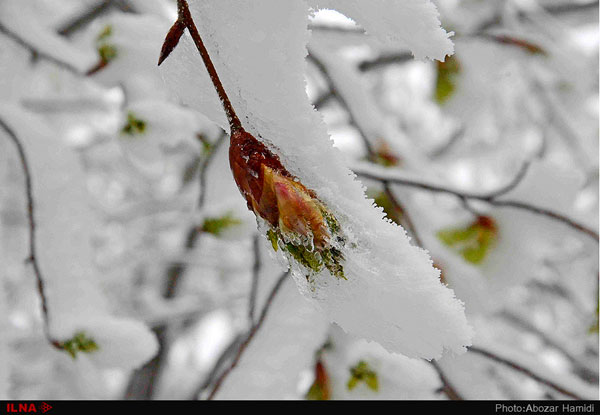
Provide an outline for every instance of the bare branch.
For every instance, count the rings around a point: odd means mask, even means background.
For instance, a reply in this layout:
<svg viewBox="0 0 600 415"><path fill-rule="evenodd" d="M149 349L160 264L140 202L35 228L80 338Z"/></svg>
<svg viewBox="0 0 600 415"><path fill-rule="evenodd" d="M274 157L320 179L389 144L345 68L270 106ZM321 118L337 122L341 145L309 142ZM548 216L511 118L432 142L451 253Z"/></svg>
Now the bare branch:
<svg viewBox="0 0 600 415"><path fill-rule="evenodd" d="M32 177L25 149L15 132L4 120L0 118L0 127L8 136L16 147L25 178L25 189L27 204L27 210L29 242L29 254L27 260L32 266L37 283L37 287L41 302L42 314L44 322L44 329L45 335L49 343L54 347L58 349L62 349L62 344L51 336L49 329L50 324L50 320L44 279L42 273L36 254L36 232L35 207L33 194Z"/></svg>
<svg viewBox="0 0 600 415"><path fill-rule="evenodd" d="M114 8L126 12L134 12L134 10L127 0L101 0L96 4L85 10L80 14L61 26L57 31L61 36L68 36L82 29L91 23L91 22L105 14Z"/></svg>
<svg viewBox="0 0 600 415"><path fill-rule="evenodd" d="M249 304L248 315L250 323L254 325L256 302L261 267L260 248L260 240L261 236L257 234L253 239L253 246L254 262L252 272L252 278L250 291L249 296Z"/></svg>
<svg viewBox="0 0 600 415"><path fill-rule="evenodd" d="M212 390L207 399L212 400L220 388L223 382L236 366L241 358L244 352L264 322L273 301L283 284L287 279L289 272L287 272L282 274L274 285L264 305L258 320L250 329L246 338L239 348L236 355L231 363L217 380Z"/></svg>
<svg viewBox="0 0 600 415"><path fill-rule="evenodd" d="M464 400L464 398L459 394L446 377L439 365L434 361L429 362L438 374L439 378L442 383L442 387L441 389L446 395L450 400Z"/></svg>
<svg viewBox="0 0 600 415"><path fill-rule="evenodd" d="M55 65L72 73L77 75L81 75L81 72L75 67L71 64L62 60L43 51L39 49L8 28L0 22L0 32L6 36L14 41L22 47L28 50L35 58L39 58L47 61Z"/></svg>
<svg viewBox="0 0 600 415"><path fill-rule="evenodd" d="M545 208L534 206L523 202L512 200L498 200L496 193L484 194L471 193L439 185L422 182L406 178L373 174L373 173L355 170L356 174L362 177L373 180L382 182L386 182L398 185L439 193L444 193L453 195L462 200L473 200L485 202L496 207L517 209L527 211L531 213L547 217L556 221L564 224L575 230L592 238L598 243L599 237L598 232L583 225L568 217Z"/></svg>
<svg viewBox="0 0 600 415"><path fill-rule="evenodd" d="M187 28L198 50L221 102L229 122L232 133L238 130L242 130L242 124L237 116L229 98L225 90L207 49L203 41L191 14L187 0L177 0L178 10L178 18L166 37L159 60L159 66L164 60L177 44L181 35L183 35L183 27Z"/></svg>
<svg viewBox="0 0 600 415"><path fill-rule="evenodd" d="M549 387L562 394L578 400L585 400L585 398L572 391L568 390L562 386L558 385L554 382L545 378L542 376L519 364L504 357L499 356L487 350L472 346L469 349L470 352L476 353L487 358L503 365L511 368Z"/></svg>

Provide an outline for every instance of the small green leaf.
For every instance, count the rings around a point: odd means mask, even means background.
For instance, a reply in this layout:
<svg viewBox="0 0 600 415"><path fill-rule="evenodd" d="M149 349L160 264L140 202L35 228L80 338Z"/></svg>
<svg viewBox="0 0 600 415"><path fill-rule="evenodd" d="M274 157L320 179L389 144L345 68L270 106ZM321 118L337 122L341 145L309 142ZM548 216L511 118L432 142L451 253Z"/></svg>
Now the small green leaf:
<svg viewBox="0 0 600 415"><path fill-rule="evenodd" d="M350 369L350 377L347 383L347 388L350 390L354 389L360 382L364 382L369 389L376 392L380 389L379 388L377 373L370 368L367 362L363 361L359 361L357 365Z"/></svg>
<svg viewBox="0 0 600 415"><path fill-rule="evenodd" d="M441 104L445 103L453 94L455 92L457 80L461 70L460 64L457 58L453 55L446 58L444 62L437 61L437 78L435 92L435 98L438 103Z"/></svg>
<svg viewBox="0 0 600 415"><path fill-rule="evenodd" d="M470 226L466 228L462 228L442 230L438 232L438 237L442 242L448 246L452 246L457 244L463 242L473 239L477 233L477 228Z"/></svg>
<svg viewBox="0 0 600 415"><path fill-rule="evenodd" d="M102 62L108 63L116 58L118 54L117 49L113 44L109 43L109 38L112 36L113 30L111 25L106 25L98 35L96 39L96 45L99 56Z"/></svg>
<svg viewBox="0 0 600 415"><path fill-rule="evenodd" d="M107 63L113 60L117 57L117 49L113 46L108 44L104 44L100 46L99 46L97 50L101 60Z"/></svg>
<svg viewBox="0 0 600 415"><path fill-rule="evenodd" d="M64 350L74 359L76 358L78 352L89 353L96 351L100 348L99 347L94 340L90 338L83 332L78 332L71 339L61 343L60 347Z"/></svg>
<svg viewBox="0 0 600 415"><path fill-rule="evenodd" d="M267 232L267 237L271 243L272 245L273 250L276 252L278 251L278 237L276 232L271 229L270 228Z"/></svg>
<svg viewBox="0 0 600 415"><path fill-rule="evenodd" d="M127 116L127 120L121 132L126 135L132 136L142 134L146 131L147 126L145 121L138 119L134 113L130 111Z"/></svg>
<svg viewBox="0 0 600 415"><path fill-rule="evenodd" d="M225 230L230 228L234 226L241 225L242 221L234 217L231 213L228 213L223 216L219 217L213 217L205 218L202 227L202 231L218 236L222 234Z"/></svg>
<svg viewBox="0 0 600 415"><path fill-rule="evenodd" d="M347 386L348 390L352 390L356 387L358 383L358 379L355 377L351 377L348 381Z"/></svg>
<svg viewBox="0 0 600 415"><path fill-rule="evenodd" d="M97 37L97 41L100 42L105 40L112 35L112 31L113 31L112 25L108 24L107 24L98 35Z"/></svg>
<svg viewBox="0 0 600 415"><path fill-rule="evenodd" d="M473 247L467 247L462 250L462 255L465 260L474 264L478 264L482 262L485 258L488 249L488 245L477 245Z"/></svg>
<svg viewBox="0 0 600 415"><path fill-rule="evenodd" d="M314 247L309 247L297 242L287 242L279 229L269 229L266 234L267 238L271 243L275 252L280 246L284 252L289 253L294 260L306 268L316 273L320 272L324 267L334 276L340 279L347 280L342 263L344 259L342 252L338 249L332 246L325 248L318 249ZM338 233L341 228L336 218L326 210L322 210L323 217L332 235L340 240L342 240Z"/></svg>
<svg viewBox="0 0 600 415"><path fill-rule="evenodd" d="M474 264L478 264L482 263L489 251L494 245L497 239L497 228L493 219L486 216L480 216L472 223L466 227L462 228L458 228L446 229L438 231L437 235L442 243L457 250L466 261Z"/></svg>

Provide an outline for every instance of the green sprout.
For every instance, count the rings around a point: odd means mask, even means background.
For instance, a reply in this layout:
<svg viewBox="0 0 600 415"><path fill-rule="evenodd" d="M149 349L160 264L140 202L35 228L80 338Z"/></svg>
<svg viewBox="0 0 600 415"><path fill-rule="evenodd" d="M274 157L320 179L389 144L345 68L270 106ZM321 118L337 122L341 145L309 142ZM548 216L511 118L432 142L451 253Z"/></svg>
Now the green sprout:
<svg viewBox="0 0 600 415"><path fill-rule="evenodd" d="M61 343L60 347L70 355L74 360L76 357L78 352L89 353L96 351L100 348L93 339L88 337L84 332L78 332L71 339Z"/></svg>
<svg viewBox="0 0 600 415"><path fill-rule="evenodd" d="M458 59L454 56L448 56L444 62L437 61L437 76L435 92L435 99L439 104L443 104L454 94L456 87L457 79L461 71L461 67Z"/></svg>
<svg viewBox="0 0 600 415"><path fill-rule="evenodd" d="M266 234L267 238L271 243L273 250L277 252L279 248L288 253L293 259L304 267L316 273L320 272L325 268L334 276L341 279L347 280L342 263L344 259L342 252L335 247L330 245L323 248L317 248L313 246L308 247L300 242L301 238L285 238L279 229L270 228ZM339 243L344 243L344 238L340 235L341 231L341 227L335 216L324 207L320 207L320 211L332 237Z"/></svg>
<svg viewBox="0 0 600 415"><path fill-rule="evenodd" d="M100 57L101 61L105 64L111 61L117 57L117 48L112 44L108 42L113 33L112 25L106 25L98 35L96 39L97 50Z"/></svg>
<svg viewBox="0 0 600 415"><path fill-rule="evenodd" d="M348 390L353 390L359 383L364 382L370 390L377 392L379 388L377 373L370 368L367 362L360 360L358 364L350 369L350 377L347 383Z"/></svg>
<svg viewBox="0 0 600 415"><path fill-rule="evenodd" d="M138 134L143 134L146 130L147 125L145 121L138 119L134 113L130 111L127 116L127 121L125 125L122 129L122 133L131 136Z"/></svg>
<svg viewBox="0 0 600 415"><path fill-rule="evenodd" d="M458 249L464 259L469 262L475 264L480 264L485 258L490 249L495 245L498 235L497 227L492 218L485 216L479 216L476 220L468 226L463 228L454 228L442 230L437 233L438 238L446 245Z"/></svg>
<svg viewBox="0 0 600 415"><path fill-rule="evenodd" d="M235 226L239 225L243 222L235 217L229 212L224 215L220 217L209 217L204 220L202 227L202 231L208 233L212 234L216 236L220 236L225 230Z"/></svg>
<svg viewBox="0 0 600 415"><path fill-rule="evenodd" d="M286 252L299 264L315 273L319 273L325 268L334 276L340 279L347 280L341 263L344 258L341 251L332 246L320 249L314 248L309 248L298 242L286 241L281 233L278 229L269 229L266 235L276 253L280 247L285 252ZM329 230L338 229L335 225ZM339 227L336 220L335 224Z"/></svg>

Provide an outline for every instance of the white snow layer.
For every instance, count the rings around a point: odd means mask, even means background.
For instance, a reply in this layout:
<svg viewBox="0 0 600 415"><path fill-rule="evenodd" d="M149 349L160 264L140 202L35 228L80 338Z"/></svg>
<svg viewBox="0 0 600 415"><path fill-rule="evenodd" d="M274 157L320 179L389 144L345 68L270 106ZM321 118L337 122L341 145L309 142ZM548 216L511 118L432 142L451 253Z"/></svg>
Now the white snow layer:
<svg viewBox="0 0 600 415"><path fill-rule="evenodd" d="M100 274L94 270L91 240L97 221L87 201L88 197L84 179L85 175L75 152L56 136L48 133L41 120L25 114L11 106L1 105L0 114L11 121L11 126L17 133L25 148L32 177L33 193L35 200L36 240L37 256L45 286L49 312L50 335L60 341L70 340L77 332L83 332L95 341L99 349L86 356L101 367L135 368L146 362L157 352L157 342L151 331L140 322L113 316L99 286Z"/></svg>
<svg viewBox="0 0 600 415"><path fill-rule="evenodd" d="M345 267L347 281L334 278L325 272L316 277L316 286L308 284L304 276L296 273L295 278L300 291L319 305L332 321L353 334L379 343L392 352L401 353L409 357L439 358L445 349L459 354L470 342L472 330L466 321L463 304L455 298L453 291L440 283L438 270L434 269L427 252L411 245L403 229L385 220L382 211L366 198L363 186L345 165L341 153L333 147L324 122L311 105L306 94L305 67L306 45L309 39L309 5L304 1L263 0L259 2L219 1L190 1L193 16L226 90L246 129L272 146L290 172L295 175L323 201L337 216L348 238ZM227 130L227 122L204 66L187 32L179 45L162 66L163 78L185 103L197 109ZM385 14L389 20L403 17L404 7L389 7ZM438 22L425 18L420 21L421 25L439 29Z"/></svg>
<svg viewBox="0 0 600 415"><path fill-rule="evenodd" d="M429 0L368 0L309 0L309 4L315 9L334 9L354 20L364 28L367 34L374 36L378 41L385 45L393 44L400 48L409 48L416 59L430 58L444 61L446 55L453 55L453 43L449 38L453 33L447 33L440 25L439 14L434 4Z"/></svg>

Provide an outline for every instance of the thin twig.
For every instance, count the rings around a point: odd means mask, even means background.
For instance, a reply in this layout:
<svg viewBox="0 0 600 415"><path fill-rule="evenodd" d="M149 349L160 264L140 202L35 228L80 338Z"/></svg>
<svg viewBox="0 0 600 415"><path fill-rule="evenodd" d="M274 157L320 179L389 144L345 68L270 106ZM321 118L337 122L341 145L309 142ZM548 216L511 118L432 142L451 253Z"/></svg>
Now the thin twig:
<svg viewBox="0 0 600 415"><path fill-rule="evenodd" d="M155 394L155 386L158 382L163 372L164 363L169 352L168 335L168 324L163 324L158 326L153 329L157 337L159 345L159 350L158 354L141 368L132 374L125 392L125 399L149 399ZM164 299L168 300L174 298L177 294L177 290L187 270L187 264L181 262L171 263L165 272L165 281L162 294ZM205 179L207 166L213 158L219 145L223 142L226 135L222 134L215 143L203 164L200 174L200 184L199 209L203 208L205 201ZM201 227L194 224L188 231L186 237L184 247L185 251L188 252L198 247L202 231Z"/></svg>
<svg viewBox="0 0 600 415"><path fill-rule="evenodd" d="M446 395L450 400L465 400L456 390L449 381L438 364L434 361L430 361L430 363L437 373L442 383L442 387L441 389Z"/></svg>
<svg viewBox="0 0 600 415"><path fill-rule="evenodd" d="M6 36L14 41L22 47L28 50L34 57L43 59L53 64L74 74L78 75L82 74L80 70L73 66L73 65L47 53L39 49L8 28L0 22L0 32Z"/></svg>
<svg viewBox="0 0 600 415"><path fill-rule="evenodd" d="M210 147L210 152L207 156L202 164L200 169L199 176L200 189L198 199L198 208L200 209L204 206L206 197L206 172L217 151L224 141L227 135L224 131Z"/></svg>
<svg viewBox="0 0 600 415"><path fill-rule="evenodd" d="M244 335L238 335L231 341L227 347L225 347L206 376L199 385L195 388L190 397L190 399L194 400L198 399L205 390L210 387L218 376L222 373L221 370L222 367L240 347L244 339Z"/></svg>
<svg viewBox="0 0 600 415"><path fill-rule="evenodd" d="M28 240L29 254L27 260L32 266L37 283L37 288L41 302L42 314L44 322L44 333L46 338L51 345L58 349L62 349L61 343L50 335L50 321L48 305L44 280L40 266L36 254L36 232L35 207L33 193L32 177L25 149L15 132L4 120L0 118L0 128L2 128L14 144L17 150L25 178L25 190L27 202L28 234Z"/></svg>
<svg viewBox="0 0 600 415"><path fill-rule="evenodd" d="M357 175L372 180L400 185L438 193L444 193L453 195L463 200L473 200L485 202L496 207L505 208L512 208L526 211L553 219L566 225L577 231L589 236L598 242L599 238L598 232L583 225L568 217L545 208L534 206L523 202L512 200L498 200L496 194L481 194L465 192L457 189L452 189L444 186L426 183L406 178L392 177L384 177L368 172L354 171Z"/></svg>
<svg viewBox="0 0 600 415"><path fill-rule="evenodd" d="M288 279L289 272L284 272L278 279L274 285L264 305L258 320L250 329L246 338L239 348L233 360L217 380L212 390L207 399L212 400L220 388L223 382L236 366L250 343L263 324L274 299L285 281Z"/></svg>
<svg viewBox="0 0 600 415"><path fill-rule="evenodd" d="M221 102L229 122L231 133L243 129L242 125L230 101L207 49L203 41L191 14L187 0L177 0L178 10L178 18L168 33L159 58L159 65L165 60L177 44L180 38L183 34L183 29L187 28L198 50Z"/></svg>
<svg viewBox="0 0 600 415"><path fill-rule="evenodd" d="M353 126L358 132L364 144L369 155L374 155L375 151L367 133L358 121L349 104L344 97L339 91L337 85L325 63L314 54L309 52L307 56L307 60L312 63L319 70L328 86L328 93L330 97L335 98L347 113L349 117L349 124Z"/></svg>
<svg viewBox="0 0 600 415"><path fill-rule="evenodd" d="M63 36L69 36L85 27L95 20L108 12L113 8L119 9L124 12L134 12L133 7L125 0L103 0L88 8L81 13L64 24L57 30L57 33Z"/></svg>
<svg viewBox="0 0 600 415"><path fill-rule="evenodd" d="M578 400L585 400L585 398L559 385L537 374L513 361L497 355L487 350L471 346L468 351L478 354L503 365L511 368L526 375L531 378L549 387L562 394Z"/></svg>
<svg viewBox="0 0 600 415"><path fill-rule="evenodd" d="M566 358L569 360L573 367L574 372L578 374L582 379L588 382L598 384L598 373L594 371L583 362L581 362L574 356L562 345L546 333L539 329L532 323L522 318L515 313L506 310L498 314L510 323L539 337L545 344L561 353Z"/></svg>
<svg viewBox="0 0 600 415"><path fill-rule="evenodd" d="M439 158L445 154L460 141L460 139L464 137L465 127L461 126L455 130L447 141L447 142L437 149L436 149L429 154L429 157L432 159Z"/></svg>
<svg viewBox="0 0 600 415"><path fill-rule="evenodd" d="M249 294L249 302L248 317L251 324L254 324L255 315L256 303L259 281L261 267L260 246L260 240L261 236L257 234L253 239L253 246L254 262L252 272L252 277L251 286Z"/></svg>

